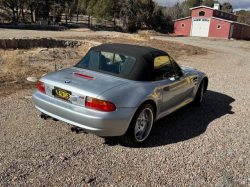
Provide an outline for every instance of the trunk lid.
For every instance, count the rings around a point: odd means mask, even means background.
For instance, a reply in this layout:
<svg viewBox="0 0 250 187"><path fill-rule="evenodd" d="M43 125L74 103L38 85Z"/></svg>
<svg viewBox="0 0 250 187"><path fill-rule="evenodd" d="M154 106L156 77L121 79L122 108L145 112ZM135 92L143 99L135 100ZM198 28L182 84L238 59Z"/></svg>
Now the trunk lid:
<svg viewBox="0 0 250 187"><path fill-rule="evenodd" d="M102 93L106 91L122 84L126 84L130 81L125 79L102 73L92 71L79 68L72 67L67 69L62 70L51 73L39 80L45 83L46 94L52 97L58 96L58 90L62 90L63 94L70 94L70 98L65 100L77 105L85 106L85 100L86 96L94 97L95 98ZM61 99L63 98L58 98Z"/></svg>

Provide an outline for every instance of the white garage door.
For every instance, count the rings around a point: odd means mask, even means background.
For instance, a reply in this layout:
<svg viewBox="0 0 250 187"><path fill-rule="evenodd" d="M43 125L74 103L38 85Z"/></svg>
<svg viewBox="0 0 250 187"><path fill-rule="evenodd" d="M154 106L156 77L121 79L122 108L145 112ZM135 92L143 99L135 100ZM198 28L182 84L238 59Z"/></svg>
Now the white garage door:
<svg viewBox="0 0 250 187"><path fill-rule="evenodd" d="M194 36L208 37L210 23L210 19L204 18L193 18L192 27L192 31L191 35Z"/></svg>

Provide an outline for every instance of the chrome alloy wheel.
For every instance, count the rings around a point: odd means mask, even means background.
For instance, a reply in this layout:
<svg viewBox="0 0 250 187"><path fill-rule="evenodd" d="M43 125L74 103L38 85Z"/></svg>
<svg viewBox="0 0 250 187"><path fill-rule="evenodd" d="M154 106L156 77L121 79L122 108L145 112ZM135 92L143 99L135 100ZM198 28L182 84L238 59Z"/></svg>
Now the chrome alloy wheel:
<svg viewBox="0 0 250 187"><path fill-rule="evenodd" d="M149 108L145 108L140 114L137 119L135 127L135 132L134 130L136 140L139 142L141 142L145 140L149 134L151 130L153 123L153 113L151 109Z"/></svg>

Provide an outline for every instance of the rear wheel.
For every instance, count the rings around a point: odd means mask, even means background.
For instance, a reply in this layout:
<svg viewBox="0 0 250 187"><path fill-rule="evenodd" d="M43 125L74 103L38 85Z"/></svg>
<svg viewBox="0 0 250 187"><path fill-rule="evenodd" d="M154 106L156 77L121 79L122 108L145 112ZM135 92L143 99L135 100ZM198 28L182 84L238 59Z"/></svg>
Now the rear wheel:
<svg viewBox="0 0 250 187"><path fill-rule="evenodd" d="M197 92L194 100L194 104L198 106L200 105L203 99L204 89L204 80L201 81L203 82L201 82Z"/></svg>
<svg viewBox="0 0 250 187"><path fill-rule="evenodd" d="M126 133L122 138L125 142L132 146L138 146L144 142L150 134L151 130L154 120L154 108L149 104L145 104L141 106L134 116L129 127L129 128Z"/></svg>

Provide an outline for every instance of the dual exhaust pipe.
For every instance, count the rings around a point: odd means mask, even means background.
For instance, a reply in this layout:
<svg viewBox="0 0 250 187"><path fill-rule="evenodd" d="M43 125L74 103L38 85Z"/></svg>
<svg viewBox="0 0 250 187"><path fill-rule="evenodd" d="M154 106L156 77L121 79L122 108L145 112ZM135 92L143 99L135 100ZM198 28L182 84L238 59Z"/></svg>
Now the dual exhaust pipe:
<svg viewBox="0 0 250 187"><path fill-rule="evenodd" d="M77 133L75 134L86 133L87 134L87 132L85 132L82 128L76 127L71 127L71 131ZM55 121L59 121L57 119L53 118L50 116L46 114L42 113L41 113L40 117L45 120L47 120L51 119Z"/></svg>
<svg viewBox="0 0 250 187"><path fill-rule="evenodd" d="M75 127L71 127L71 131L76 133L77 134L83 133L87 134L88 133L81 128Z"/></svg>

